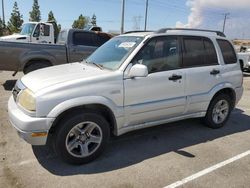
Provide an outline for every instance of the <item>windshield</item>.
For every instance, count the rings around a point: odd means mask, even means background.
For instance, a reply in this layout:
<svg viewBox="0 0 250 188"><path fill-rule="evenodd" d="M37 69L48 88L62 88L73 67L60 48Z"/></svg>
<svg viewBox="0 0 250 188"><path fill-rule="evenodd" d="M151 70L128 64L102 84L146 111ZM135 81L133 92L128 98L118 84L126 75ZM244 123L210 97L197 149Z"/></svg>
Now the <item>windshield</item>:
<svg viewBox="0 0 250 188"><path fill-rule="evenodd" d="M103 67L109 69L114 70L118 69L123 62L127 57L143 39L143 37L129 36L119 36L110 40L96 50L86 61L90 63L93 63L98 64Z"/></svg>
<svg viewBox="0 0 250 188"><path fill-rule="evenodd" d="M22 29L20 33L22 35L31 35L33 32L34 28L36 24L28 23L27 23L23 25L22 28Z"/></svg>

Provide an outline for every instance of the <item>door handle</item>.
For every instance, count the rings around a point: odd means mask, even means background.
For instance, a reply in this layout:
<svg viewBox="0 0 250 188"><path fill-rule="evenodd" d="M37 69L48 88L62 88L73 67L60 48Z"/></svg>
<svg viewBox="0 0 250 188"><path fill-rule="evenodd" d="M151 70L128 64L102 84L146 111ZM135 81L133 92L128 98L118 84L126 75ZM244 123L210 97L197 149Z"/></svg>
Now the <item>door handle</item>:
<svg viewBox="0 0 250 188"><path fill-rule="evenodd" d="M182 79L182 76L180 75L173 74L170 78L169 76L169 80L174 81L181 79Z"/></svg>
<svg viewBox="0 0 250 188"><path fill-rule="evenodd" d="M209 73L212 75L216 75L220 73L220 70L214 69Z"/></svg>

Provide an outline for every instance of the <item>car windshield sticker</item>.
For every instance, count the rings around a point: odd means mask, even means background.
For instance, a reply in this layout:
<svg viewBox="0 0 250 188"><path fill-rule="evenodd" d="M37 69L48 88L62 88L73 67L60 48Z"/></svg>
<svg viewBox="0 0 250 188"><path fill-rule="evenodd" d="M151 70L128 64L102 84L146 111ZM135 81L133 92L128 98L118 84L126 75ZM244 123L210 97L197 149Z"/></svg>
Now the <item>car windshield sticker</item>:
<svg viewBox="0 0 250 188"><path fill-rule="evenodd" d="M122 43L117 47L122 48L131 48L137 43L133 42L124 42Z"/></svg>

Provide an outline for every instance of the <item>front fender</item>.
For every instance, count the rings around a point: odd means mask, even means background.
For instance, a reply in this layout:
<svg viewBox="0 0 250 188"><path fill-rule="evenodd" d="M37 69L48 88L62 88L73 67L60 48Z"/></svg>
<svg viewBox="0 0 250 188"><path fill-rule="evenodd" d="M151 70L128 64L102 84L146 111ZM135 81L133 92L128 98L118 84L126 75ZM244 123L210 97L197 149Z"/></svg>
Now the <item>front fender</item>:
<svg viewBox="0 0 250 188"><path fill-rule="evenodd" d="M52 109L47 116L48 117L53 117L55 118L65 111L75 107L86 105L95 104L100 104L105 106L109 108L112 112L116 118L122 116L123 116L123 107L118 107L114 102L109 99L102 96L83 96L85 97L72 98L74 99L67 100L59 104Z"/></svg>

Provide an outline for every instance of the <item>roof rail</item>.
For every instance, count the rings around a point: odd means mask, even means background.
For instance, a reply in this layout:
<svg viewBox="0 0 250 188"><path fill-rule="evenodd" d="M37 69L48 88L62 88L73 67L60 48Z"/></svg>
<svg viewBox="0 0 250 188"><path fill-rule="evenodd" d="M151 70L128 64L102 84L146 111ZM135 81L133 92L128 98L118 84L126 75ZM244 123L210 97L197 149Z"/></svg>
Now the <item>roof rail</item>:
<svg viewBox="0 0 250 188"><path fill-rule="evenodd" d="M125 34L133 33L144 32L155 32L153 31L145 30L147 31L143 30L136 30L134 31L129 31L122 33Z"/></svg>
<svg viewBox="0 0 250 188"><path fill-rule="evenodd" d="M177 30L192 31L196 31L211 32L216 33L217 35L222 37L226 37L226 36L223 32L219 31L210 30L200 29L186 28L163 28L157 31L155 32L158 33L165 33L170 30Z"/></svg>

